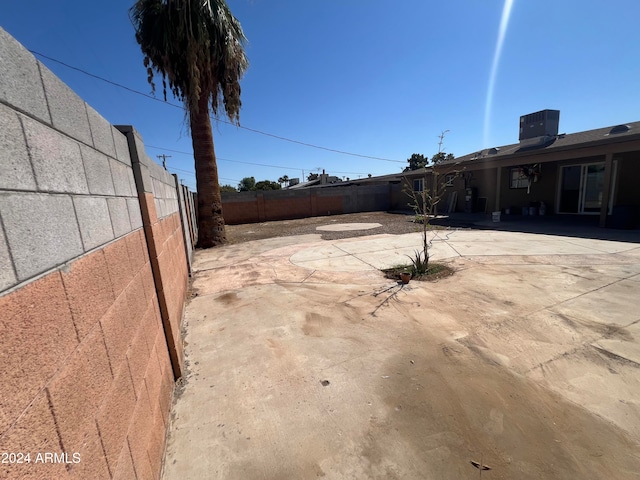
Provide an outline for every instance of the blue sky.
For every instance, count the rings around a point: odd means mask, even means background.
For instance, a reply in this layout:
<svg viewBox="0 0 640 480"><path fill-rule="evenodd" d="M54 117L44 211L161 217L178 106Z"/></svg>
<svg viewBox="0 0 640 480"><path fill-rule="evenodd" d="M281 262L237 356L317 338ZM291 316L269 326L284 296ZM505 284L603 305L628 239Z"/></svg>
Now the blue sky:
<svg viewBox="0 0 640 480"><path fill-rule="evenodd" d="M517 142L519 116L547 108L560 109L560 131L568 133L640 120L640 28L640 3L636 0L514 0L495 77L494 93L488 124L484 123L489 82L504 5L504 0L396 0L229 0L229 5L242 24L249 41L247 52L251 65L242 82L241 126L308 143L357 154L396 160L392 162L345 155L299 145L220 123L213 127L221 183L234 185L245 176L274 180L281 176L300 177L320 168L332 174L353 178L399 172L411 153L436 154L439 134L448 129L442 149L459 157L483 148ZM147 94L151 92L128 15L132 0L93 1L3 1L0 25L27 48ZM168 168L180 175L186 184L194 187L192 149L182 110L117 88L46 59L39 59L113 124L132 124L143 135L149 156L168 154ZM238 162L279 166L275 168Z"/></svg>

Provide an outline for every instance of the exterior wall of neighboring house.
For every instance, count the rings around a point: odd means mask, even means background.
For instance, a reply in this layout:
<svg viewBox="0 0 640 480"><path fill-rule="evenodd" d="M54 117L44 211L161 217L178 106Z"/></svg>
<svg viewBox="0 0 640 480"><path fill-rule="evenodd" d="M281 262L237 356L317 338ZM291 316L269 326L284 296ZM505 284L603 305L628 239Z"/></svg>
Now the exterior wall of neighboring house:
<svg viewBox="0 0 640 480"><path fill-rule="evenodd" d="M402 182L394 182L389 184L389 200L390 204L389 209L392 211L404 211L408 209L407 203L408 201L406 195L402 192L403 186Z"/></svg>
<svg viewBox="0 0 640 480"><path fill-rule="evenodd" d="M178 207L175 179L148 159L132 128L123 134L80 98L8 34L0 28L0 163L0 380L3 388L0 403L0 451L66 454L72 463L41 463L0 465L1 478L116 479L159 478L174 379L182 366L179 326L186 285L187 257Z"/></svg>

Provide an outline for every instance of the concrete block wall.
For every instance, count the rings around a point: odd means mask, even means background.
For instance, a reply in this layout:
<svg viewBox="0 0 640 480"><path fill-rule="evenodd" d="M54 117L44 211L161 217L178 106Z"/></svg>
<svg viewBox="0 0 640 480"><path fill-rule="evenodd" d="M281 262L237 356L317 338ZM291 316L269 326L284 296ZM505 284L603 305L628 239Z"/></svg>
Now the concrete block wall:
<svg viewBox="0 0 640 480"><path fill-rule="evenodd" d="M161 184L174 182L161 172L156 175L158 194L149 205L139 199L138 176L153 191L153 181L133 170L128 138L99 115L8 34L0 28L0 204L0 442L0 452L30 452L32 464L0 464L0 478L122 478L159 478L170 402L175 378L164 328L156 276L143 219L156 214L156 201L164 213L162 230L169 239L178 228L177 197ZM163 247L174 261L177 273L187 269L184 247L175 239ZM38 453L62 454L69 463L33 463ZM175 294L172 309L180 310ZM183 303L185 288L179 290Z"/></svg>
<svg viewBox="0 0 640 480"><path fill-rule="evenodd" d="M391 190L389 185L364 186L353 185L341 187L313 188L294 190L259 191L230 193L223 193L222 198L225 223L230 225L246 223L311 217L315 216L383 210L391 210L392 200Z"/></svg>
<svg viewBox="0 0 640 480"><path fill-rule="evenodd" d="M183 233L183 241L185 249L185 253L187 260L188 274L191 275L191 271L194 247L191 233L191 229L189 224L190 218L188 211L189 206L187 204L188 195L186 193L186 189L180 184L180 180L177 175L173 174L179 209L180 212L181 226Z"/></svg>
<svg viewBox="0 0 640 480"><path fill-rule="evenodd" d="M226 224L231 225L258 222L265 220L260 216L258 209L258 197L257 192L248 192L228 193L222 192L223 215Z"/></svg>
<svg viewBox="0 0 640 480"><path fill-rule="evenodd" d="M334 193L319 188L315 196L315 203L316 201L315 210L318 215L335 215L344 213L344 202L343 195L337 195ZM312 200L313 202L313 195Z"/></svg>
<svg viewBox="0 0 640 480"><path fill-rule="evenodd" d="M191 241L192 249L196 247L198 235L197 222L197 215L195 209L195 195L189 191L188 187L182 185L183 193L183 197L185 201L185 205L187 220L187 224Z"/></svg>
<svg viewBox="0 0 640 480"><path fill-rule="evenodd" d="M262 204L263 215L265 219L272 220L281 220L293 218L303 218L312 216L311 205L311 191L299 190L279 190L277 191L270 191L258 192L258 202Z"/></svg>
<svg viewBox="0 0 640 480"><path fill-rule="evenodd" d="M189 269L186 252L185 237L178 197L179 187L174 177L152 160L146 154L141 136L132 126L118 126L117 128L126 136L131 156L139 199L142 207L143 223L159 304L162 321L167 340L174 375L177 379L182 376L183 366L183 350L180 330L188 283Z"/></svg>

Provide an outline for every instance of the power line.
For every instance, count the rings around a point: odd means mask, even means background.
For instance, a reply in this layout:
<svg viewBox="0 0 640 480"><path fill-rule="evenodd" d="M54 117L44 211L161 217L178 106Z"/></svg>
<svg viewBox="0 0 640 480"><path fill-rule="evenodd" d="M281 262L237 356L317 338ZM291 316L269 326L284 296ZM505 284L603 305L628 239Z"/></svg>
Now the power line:
<svg viewBox="0 0 640 480"><path fill-rule="evenodd" d="M169 167L170 170L174 170L182 173L189 174L195 176L195 174L193 171L189 171L180 169L173 167Z"/></svg>
<svg viewBox="0 0 640 480"><path fill-rule="evenodd" d="M283 169L294 170L298 171L303 169L302 168L260 163L250 162L235 160L227 159L222 157L216 156L216 160L217 160L235 163L246 164L258 166L276 168ZM190 152L174 150L156 146L150 145L145 145L145 147L150 148L161 150L169 151L173 153L178 153L191 156L194 154ZM361 172L332 171L332 173L341 173L359 175L367 175L367 173ZM314 169L306 168L304 170L312 170Z"/></svg>
<svg viewBox="0 0 640 480"><path fill-rule="evenodd" d="M398 163L406 163L406 161L395 160L378 157L371 156L352 153L343 151L320 146L299 141L290 139L272 134L249 128L238 125L238 127L243 129L281 140L302 145L305 146L323 150L341 154L370 159L389 162ZM233 125L232 123L222 120L218 120L225 124Z"/></svg>
<svg viewBox="0 0 640 480"><path fill-rule="evenodd" d="M239 125L217 118L217 121L229 125L242 129L288 142L335 153L369 159L397 163L406 163L406 161L396 160L372 156L353 153L330 148L291 139L259 130ZM178 108L183 109L183 106L161 100L151 95L144 93L94 74L80 68L76 67L33 50L28 50L33 54L49 60L94 78L103 81L119 88L122 88L128 91L162 103L168 105Z"/></svg>
<svg viewBox="0 0 640 480"><path fill-rule="evenodd" d="M169 167L170 170L179 172L190 175L194 177L195 177L195 173L190 171L185 170L173 167ZM235 182L240 182L240 181L236 179L232 179L225 177L219 177L219 179Z"/></svg>

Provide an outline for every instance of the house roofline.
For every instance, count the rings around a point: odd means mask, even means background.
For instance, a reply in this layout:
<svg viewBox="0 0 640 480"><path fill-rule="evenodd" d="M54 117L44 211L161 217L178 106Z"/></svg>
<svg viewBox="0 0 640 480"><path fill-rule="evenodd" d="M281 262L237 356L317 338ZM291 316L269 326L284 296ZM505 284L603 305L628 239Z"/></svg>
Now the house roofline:
<svg viewBox="0 0 640 480"><path fill-rule="evenodd" d="M487 149L471 154L467 154L452 161L440 163L436 168L440 169L447 166L460 165L466 168L478 167L483 168L500 165L504 163L533 163L557 160L567 157L566 152L573 152L567 158L575 158L580 150L585 150L586 157L603 155L607 153L620 153L640 149L640 122L630 122L625 125L631 126L633 133L610 134L608 133L614 126L607 127L570 134L557 135L552 144L538 149L530 149L520 152L521 144L512 144L496 147L499 153L493 154L485 153L492 149ZM572 142L576 137L585 136L592 138L585 141ZM483 155L478 157L478 152ZM501 149L505 153L500 153Z"/></svg>

